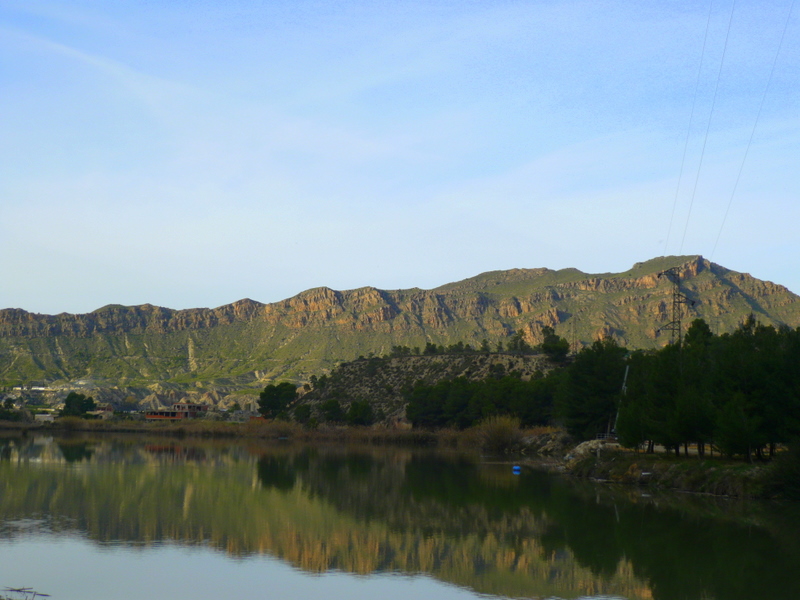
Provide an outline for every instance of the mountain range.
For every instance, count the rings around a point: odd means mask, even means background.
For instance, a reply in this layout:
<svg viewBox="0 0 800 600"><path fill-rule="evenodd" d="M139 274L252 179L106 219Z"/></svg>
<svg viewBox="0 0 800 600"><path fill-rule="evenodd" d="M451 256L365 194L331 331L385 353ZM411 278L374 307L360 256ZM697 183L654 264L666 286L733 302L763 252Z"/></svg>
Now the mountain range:
<svg viewBox="0 0 800 600"><path fill-rule="evenodd" d="M550 326L576 348L609 336L630 348L656 348L670 342L670 332L662 329L672 321L673 281L660 274L673 267L679 277L684 329L693 318L703 317L717 334L731 331L750 314L766 325L800 327L800 298L785 287L722 267L699 256L662 257L637 264L622 273L588 274L575 269L552 270L544 268L495 271L433 289L384 290L368 287L345 291L317 287L282 301L266 304L246 299L216 308L176 310L149 305L133 306L110 305L86 314L41 315L18 309L0 309L0 386L53 385L87 381L116 386L146 386L161 382L186 389L256 387L277 379L302 381L330 370L338 362L388 353L394 345L423 348L427 342L446 346L460 341L478 348L485 339L493 347L519 332L530 345L540 342L543 327Z"/></svg>

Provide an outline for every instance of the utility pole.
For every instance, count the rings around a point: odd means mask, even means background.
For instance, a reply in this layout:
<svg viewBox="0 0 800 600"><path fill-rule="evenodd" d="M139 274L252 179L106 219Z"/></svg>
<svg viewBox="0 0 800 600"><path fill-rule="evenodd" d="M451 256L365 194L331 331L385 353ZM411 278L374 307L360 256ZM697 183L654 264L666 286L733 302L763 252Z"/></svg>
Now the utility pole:
<svg viewBox="0 0 800 600"><path fill-rule="evenodd" d="M577 314L573 314L570 320L571 326L571 348L573 353L577 355L578 351L578 346L576 334L576 328Z"/></svg>
<svg viewBox="0 0 800 600"><path fill-rule="evenodd" d="M616 436L617 432L618 419L620 408L623 401L627 394L627 381L629 370L630 365L626 363L624 376L622 385L621 390L621 397L617 407L617 410L612 431ZM637 450L638 453L638 447Z"/></svg>
<svg viewBox="0 0 800 600"><path fill-rule="evenodd" d="M682 340L682 305L688 303L694 306L694 301L689 300L680 290L680 272L677 266L659 273L659 277L665 277L673 284L672 299L672 312L671 316L672 320L660 328L659 331L671 331L671 344L677 343L680 347Z"/></svg>

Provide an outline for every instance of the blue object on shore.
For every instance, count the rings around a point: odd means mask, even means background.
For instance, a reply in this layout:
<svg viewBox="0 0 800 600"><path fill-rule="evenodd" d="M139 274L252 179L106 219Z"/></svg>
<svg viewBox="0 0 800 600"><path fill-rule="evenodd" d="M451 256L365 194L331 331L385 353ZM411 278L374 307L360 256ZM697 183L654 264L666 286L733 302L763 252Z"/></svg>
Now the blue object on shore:
<svg viewBox="0 0 800 600"><path fill-rule="evenodd" d="M521 474L521 467L517 465L513 465L512 470L513 474L517 475Z"/></svg>

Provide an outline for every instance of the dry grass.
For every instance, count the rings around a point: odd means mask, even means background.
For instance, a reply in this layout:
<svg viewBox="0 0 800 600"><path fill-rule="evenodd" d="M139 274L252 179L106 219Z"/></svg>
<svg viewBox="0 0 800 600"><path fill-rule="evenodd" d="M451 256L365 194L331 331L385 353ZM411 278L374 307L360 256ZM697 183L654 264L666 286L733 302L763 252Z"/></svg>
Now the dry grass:
<svg viewBox="0 0 800 600"><path fill-rule="evenodd" d="M518 451L522 446L524 436L520 426L519 418L503 415L497 415L486 419L474 428L476 432L481 449L488 452L500 454Z"/></svg>
<svg viewBox="0 0 800 600"><path fill-rule="evenodd" d="M367 427L322 425L315 428L308 428L294 422L276 420L272 421L254 420L243 423L238 423L200 419L187 419L179 421L149 421L87 420L75 417L64 417L50 423L32 423L0 422L0 429L37 432L133 433L161 436L215 438L253 438L262 440L319 442L367 444L377 445L435 446L441 444L440 440L444 439L447 446L455 446L457 433L449 431L443 433L377 425Z"/></svg>
<svg viewBox="0 0 800 600"><path fill-rule="evenodd" d="M128 433L164 436L224 439L228 438L331 443L344 445L349 444L441 447L462 450L482 449L488 452L501 453L519 449L524 435L519 428L519 421L508 417L496 417L488 419L478 426L464 430L448 429L433 431L381 425L365 426L342 426L323 424L313 428L306 427L295 422L276 420L271 421L257 420L240 423L199 419L187 419L179 421L86 420L75 417L65 417L50 423L0 423L0 427L10 430L51 432Z"/></svg>
<svg viewBox="0 0 800 600"><path fill-rule="evenodd" d="M535 436L548 435L552 434L561 433L563 429L551 426L538 426L530 428L524 430L524 434L527 436Z"/></svg>

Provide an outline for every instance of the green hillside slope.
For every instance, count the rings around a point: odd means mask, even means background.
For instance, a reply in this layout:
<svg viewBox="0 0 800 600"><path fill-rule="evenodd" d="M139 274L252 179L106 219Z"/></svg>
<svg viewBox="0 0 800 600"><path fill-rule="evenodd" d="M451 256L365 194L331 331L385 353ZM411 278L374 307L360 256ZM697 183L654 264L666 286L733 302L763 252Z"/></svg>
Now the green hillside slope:
<svg viewBox="0 0 800 600"><path fill-rule="evenodd" d="M0 387L88 380L116 386L143 386L161 381L189 387L261 385L278 377L300 380L324 373L339 361L388 353L393 345L423 346L428 342L447 345L462 341L478 347L484 338L494 346L519 331L531 345L540 341L542 327L549 326L578 347L609 335L626 345L638 348L658 347L670 341L659 329L671 320L671 283L658 274L668 267L680 267L682 292L696 303L686 307L685 321L703 316L716 332L730 331L751 312L764 324L800 326L800 297L781 286L726 269L699 257L665 257L637 264L624 273L588 274L576 270L522 269L490 272L431 290L416 289L387 291L368 287L344 292L319 287L270 305L246 299L214 309L173 310L147 305L133 307L109 306L84 315L37 315L18 309L0 310Z"/></svg>

